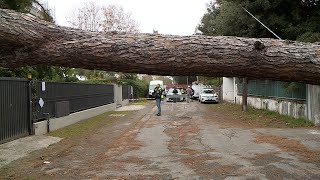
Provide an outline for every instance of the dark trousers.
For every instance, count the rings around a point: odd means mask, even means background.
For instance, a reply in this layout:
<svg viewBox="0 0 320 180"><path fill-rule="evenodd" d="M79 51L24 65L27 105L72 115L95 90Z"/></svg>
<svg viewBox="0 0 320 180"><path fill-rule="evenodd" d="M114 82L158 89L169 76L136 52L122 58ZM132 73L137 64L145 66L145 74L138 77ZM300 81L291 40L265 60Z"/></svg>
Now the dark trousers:
<svg viewBox="0 0 320 180"><path fill-rule="evenodd" d="M156 98L156 103L158 110L158 114L161 114L161 99L160 98Z"/></svg>

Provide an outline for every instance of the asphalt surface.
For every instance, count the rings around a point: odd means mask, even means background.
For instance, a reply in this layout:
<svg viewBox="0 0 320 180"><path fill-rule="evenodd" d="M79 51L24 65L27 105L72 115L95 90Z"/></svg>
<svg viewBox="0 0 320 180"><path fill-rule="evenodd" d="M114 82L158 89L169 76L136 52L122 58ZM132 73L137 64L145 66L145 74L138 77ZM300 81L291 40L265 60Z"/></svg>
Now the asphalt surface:
<svg viewBox="0 0 320 180"><path fill-rule="evenodd" d="M221 114L210 108L215 105L201 104L197 102L183 103L162 103L162 116L155 116L156 108L152 103L145 108L125 116L110 116L115 123L105 125L98 128L91 135L63 140L58 143L31 155L27 158L22 159L9 164L0 176L0 179L21 179L25 178L32 179L263 179L320 179L320 132L316 129L289 129L267 128L249 128L233 121L234 117L228 114ZM40 154L51 164L46 164L39 158Z"/></svg>

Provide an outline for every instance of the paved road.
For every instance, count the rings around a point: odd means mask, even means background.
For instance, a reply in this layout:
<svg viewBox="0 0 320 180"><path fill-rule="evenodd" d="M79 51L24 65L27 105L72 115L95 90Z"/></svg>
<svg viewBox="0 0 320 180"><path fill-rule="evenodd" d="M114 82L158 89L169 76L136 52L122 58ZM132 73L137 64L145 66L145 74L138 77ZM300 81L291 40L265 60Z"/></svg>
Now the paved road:
<svg viewBox="0 0 320 180"><path fill-rule="evenodd" d="M306 129L291 129L249 128L237 123L231 115L218 113L209 105L192 102L191 104L183 103L163 103L163 115L159 117L154 115L156 111L154 105L150 105L146 108L130 114L124 117L112 117L114 123L100 127L91 135L63 140L57 144L52 146L46 150L36 153L29 157L11 164L8 168L8 172L3 178L56 179L320 179L320 135L318 130ZM39 157L40 153L51 163L45 165Z"/></svg>

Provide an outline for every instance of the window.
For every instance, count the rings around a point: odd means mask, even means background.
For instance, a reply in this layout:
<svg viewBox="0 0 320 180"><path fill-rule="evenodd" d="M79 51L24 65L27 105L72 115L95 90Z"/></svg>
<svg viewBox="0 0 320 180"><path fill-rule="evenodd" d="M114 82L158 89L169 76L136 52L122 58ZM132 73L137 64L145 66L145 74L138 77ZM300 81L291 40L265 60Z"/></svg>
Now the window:
<svg viewBox="0 0 320 180"><path fill-rule="evenodd" d="M204 92L202 93L207 94L213 94L215 92L211 89L207 89L202 91Z"/></svg>

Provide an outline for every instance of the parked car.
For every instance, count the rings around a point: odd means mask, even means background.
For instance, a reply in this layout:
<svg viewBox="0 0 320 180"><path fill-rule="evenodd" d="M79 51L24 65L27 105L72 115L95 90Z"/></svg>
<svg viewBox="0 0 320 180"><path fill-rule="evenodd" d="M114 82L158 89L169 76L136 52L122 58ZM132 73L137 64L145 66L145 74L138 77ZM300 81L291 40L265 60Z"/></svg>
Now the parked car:
<svg viewBox="0 0 320 180"><path fill-rule="evenodd" d="M206 102L211 102L218 103L219 101L219 99L217 93L215 93L214 89L209 89L205 88L207 89L203 89L201 93L199 95L199 102L203 103Z"/></svg>
<svg viewBox="0 0 320 180"><path fill-rule="evenodd" d="M171 88L170 88L167 93L166 96L167 96L166 100L168 102L173 102L174 100L172 97L168 97L168 96L173 95L174 95L173 90L175 89ZM176 97L176 101L182 102L183 100L184 102L184 98L182 97L178 97L177 99ZM178 89L176 89L178 93L176 94L178 95L182 95L182 94L181 90L177 88Z"/></svg>
<svg viewBox="0 0 320 180"><path fill-rule="evenodd" d="M198 99L200 94L201 93L203 89L208 88L207 86L200 84L196 85L195 83L191 88L192 88L194 93L193 92L192 99Z"/></svg>
<svg viewBox="0 0 320 180"><path fill-rule="evenodd" d="M186 89L182 88L177 88L180 89L181 93L182 94L186 94ZM183 98L183 101L187 100L185 99L187 98Z"/></svg>

